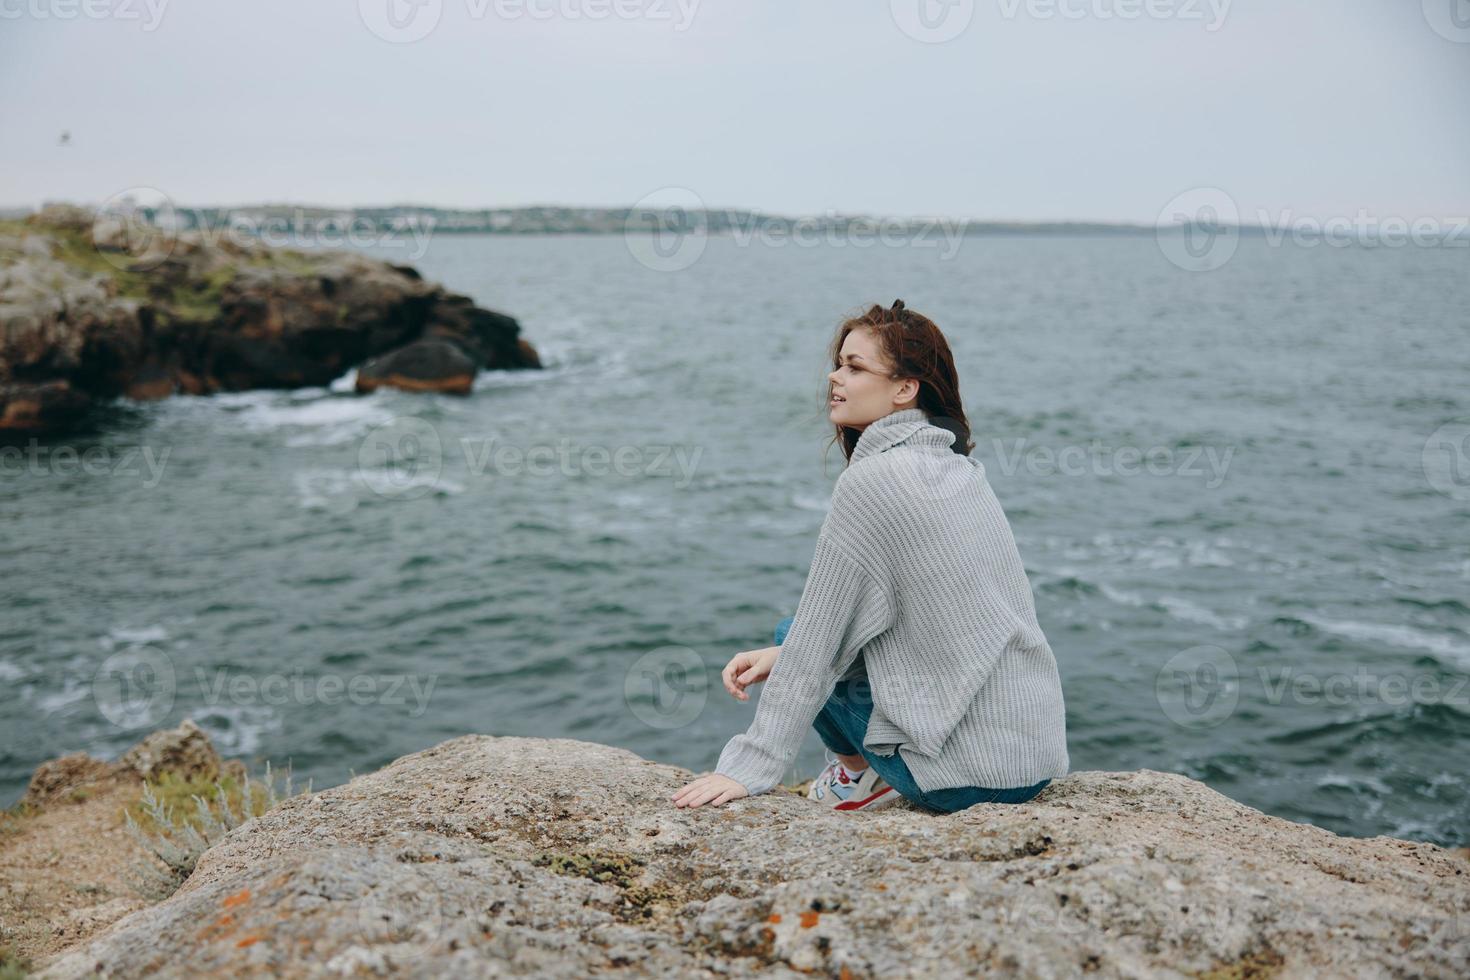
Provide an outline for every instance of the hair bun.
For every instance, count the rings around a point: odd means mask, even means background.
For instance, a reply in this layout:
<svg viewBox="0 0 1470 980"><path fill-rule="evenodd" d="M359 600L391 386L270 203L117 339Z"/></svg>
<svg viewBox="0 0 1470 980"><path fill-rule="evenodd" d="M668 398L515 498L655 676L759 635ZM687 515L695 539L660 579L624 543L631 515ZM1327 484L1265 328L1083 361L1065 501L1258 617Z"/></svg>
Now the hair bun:
<svg viewBox="0 0 1470 980"><path fill-rule="evenodd" d="M905 309L903 301L900 299L896 299L892 305L891 310L895 312L904 310Z"/></svg>

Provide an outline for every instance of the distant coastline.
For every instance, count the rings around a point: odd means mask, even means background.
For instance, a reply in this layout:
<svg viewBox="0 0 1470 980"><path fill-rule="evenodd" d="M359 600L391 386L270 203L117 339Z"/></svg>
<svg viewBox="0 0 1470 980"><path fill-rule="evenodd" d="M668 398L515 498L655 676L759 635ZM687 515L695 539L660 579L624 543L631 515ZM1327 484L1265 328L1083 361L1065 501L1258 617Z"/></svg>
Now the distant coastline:
<svg viewBox="0 0 1470 980"><path fill-rule="evenodd" d="M189 229L238 227L279 234L302 234L336 229L375 232L431 231L436 234L543 235L562 234L625 234L643 231L703 231L709 234L834 233L873 230L902 234L920 233L937 226L963 236L1051 235L1156 235L1161 229L1152 225L1121 222L976 220L950 216L886 216L863 214L780 215L739 208L683 209L653 205L606 208L559 206L466 209L403 205L343 208L284 204L197 207L177 205L148 206L139 203L132 212L147 221ZM24 218L33 208L0 208L0 218ZM1258 226L1220 226L1216 229L1233 228L1244 234L1266 234L1269 230Z"/></svg>

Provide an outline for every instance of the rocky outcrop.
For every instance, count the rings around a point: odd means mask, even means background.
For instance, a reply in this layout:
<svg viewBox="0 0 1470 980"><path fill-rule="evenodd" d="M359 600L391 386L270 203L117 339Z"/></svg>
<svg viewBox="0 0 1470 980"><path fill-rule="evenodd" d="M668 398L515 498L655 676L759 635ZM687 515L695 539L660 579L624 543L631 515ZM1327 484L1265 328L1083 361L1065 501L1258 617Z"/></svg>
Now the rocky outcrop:
<svg viewBox="0 0 1470 980"><path fill-rule="evenodd" d="M199 232L163 233L154 228L140 241L137 228L71 206L52 206L22 222L0 222L0 429L33 430L65 427L81 419L94 399L120 395L143 398L233 390L325 385L362 361L426 340L453 346L460 357L414 362L428 372L442 364L448 373L435 378L392 372L379 383L394 385L401 376L409 389L468 391L461 381L466 368L536 368L541 364L513 318L476 307L471 299L425 281L411 268L340 251L290 251Z"/></svg>
<svg viewBox="0 0 1470 980"><path fill-rule="evenodd" d="M16 977L15 965L49 958L85 940L124 916L151 903L139 891L138 864L155 860L124 824L124 811L138 807L145 778L160 780L167 773L185 782L168 784L191 789L215 775L243 777L244 765L236 760L222 761L204 732L188 720L177 728L154 733L112 763L77 752L38 766L18 807L0 811L0 977ZM179 809L193 810L186 799Z"/></svg>
<svg viewBox="0 0 1470 980"><path fill-rule="evenodd" d="M186 718L178 728L156 731L111 763L78 752L45 762L35 770L20 803L22 809L43 809L50 804L102 786L116 780L134 782L159 778L165 771L186 779L212 779L228 774L238 778L244 774L243 764L237 761L222 761L207 734L192 720Z"/></svg>
<svg viewBox="0 0 1470 980"><path fill-rule="evenodd" d="M1156 772L1080 772L1058 780L1026 806L980 805L953 815L934 815L903 804L873 813L839 814L787 789L714 807L675 809L669 798L692 774L618 749L574 740L465 736L405 758L336 788L292 800L240 827L207 852L180 891L47 964L44 977L400 974L408 976L723 976L938 977L983 975L1072 977L1463 976L1470 954L1470 864L1437 846L1388 838L1354 839L1264 815L1181 776Z"/></svg>

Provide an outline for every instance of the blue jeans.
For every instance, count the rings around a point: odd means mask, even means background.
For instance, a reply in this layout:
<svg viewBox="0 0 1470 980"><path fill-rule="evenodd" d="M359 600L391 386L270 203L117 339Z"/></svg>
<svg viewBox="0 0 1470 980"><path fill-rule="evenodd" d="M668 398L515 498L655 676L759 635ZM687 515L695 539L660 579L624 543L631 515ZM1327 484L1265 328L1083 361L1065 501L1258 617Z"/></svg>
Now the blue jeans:
<svg viewBox="0 0 1470 980"><path fill-rule="evenodd" d="M953 813L980 803L1026 803L1049 784L1050 778L1028 787L1000 789L977 787L958 787L925 792L919 787L898 751L891 756L879 756L862 749L873 704L868 678L864 670L860 675L839 682L814 721L813 726L825 746L838 755L861 755L878 774L902 796L925 809L941 813ZM776 645L780 645L795 617L790 617L777 626L775 633Z"/></svg>

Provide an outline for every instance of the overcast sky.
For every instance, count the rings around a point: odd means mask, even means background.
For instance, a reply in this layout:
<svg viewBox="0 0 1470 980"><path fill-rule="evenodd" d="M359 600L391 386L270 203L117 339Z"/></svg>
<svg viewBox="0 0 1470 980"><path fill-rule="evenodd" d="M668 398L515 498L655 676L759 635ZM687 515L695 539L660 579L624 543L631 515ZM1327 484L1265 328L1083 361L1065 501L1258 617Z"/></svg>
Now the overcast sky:
<svg viewBox="0 0 1470 980"><path fill-rule="evenodd" d="M45 200L100 201L131 187L155 187L181 205L267 202L476 206L629 204L665 187L687 188L710 206L805 214L833 211L998 219L1152 221L1171 198L1194 187L1221 187L1251 220L1257 212L1450 218L1470 214L1470 0L949 0L932 0L923 19L916 0L488 0L128 0L0 0L0 205L36 205Z"/></svg>

